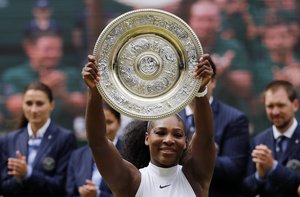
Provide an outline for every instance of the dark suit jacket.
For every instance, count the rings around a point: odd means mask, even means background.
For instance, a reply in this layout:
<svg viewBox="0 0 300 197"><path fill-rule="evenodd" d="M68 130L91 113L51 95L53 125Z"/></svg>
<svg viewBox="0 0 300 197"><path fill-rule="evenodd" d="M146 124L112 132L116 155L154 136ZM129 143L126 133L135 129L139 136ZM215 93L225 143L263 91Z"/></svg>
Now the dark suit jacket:
<svg viewBox="0 0 300 197"><path fill-rule="evenodd" d="M92 176L93 166L94 161L93 158L92 153L89 146L84 146L74 151L71 156L69 163L68 170L68 174L66 188L67 197L79 197L80 195L78 191L79 186L85 185L86 183L86 179L87 179L91 180ZM107 184L102 180L100 186L100 196L97 197L113 197L113 195ZM121 148L121 142L122 141L118 140L116 146L119 151Z"/></svg>
<svg viewBox="0 0 300 197"><path fill-rule="evenodd" d="M262 197L297 197L297 188L300 184L300 128L299 123L292 137L289 141L288 145L283 157L278 161L278 166L274 171L270 173L264 181L258 181L255 177L255 173L256 169L255 166L250 157L248 163L248 176L244 180L243 184L245 193L245 196L254 196L258 193ZM273 128L269 128L257 136L253 139L252 148L259 144L263 144L270 148L274 154L275 142L272 129Z"/></svg>
<svg viewBox="0 0 300 197"><path fill-rule="evenodd" d="M7 159L10 157L15 157L16 151L19 150L21 154L27 157L28 153L28 148L27 144L29 139L27 127L14 131L5 136L3 147L3 152L5 156L5 161L6 163L1 171L2 174L0 183L5 197L14 196L27 197L41 196L45 197L56 196L64 196L64 192L68 162L70 154L76 147L76 140L73 134L69 131L51 122L44 135L33 164L33 168L32 175L21 182L17 182L14 176L9 176L7 173Z"/></svg>
<svg viewBox="0 0 300 197"><path fill-rule="evenodd" d="M248 119L245 114L240 111L221 102L214 98L211 105L214 117L215 142L217 145L217 154L216 165L214 170L214 174L211 183L209 196L214 197L232 197L239 196L239 185L243 179L245 172L247 161L249 149L249 123Z"/></svg>

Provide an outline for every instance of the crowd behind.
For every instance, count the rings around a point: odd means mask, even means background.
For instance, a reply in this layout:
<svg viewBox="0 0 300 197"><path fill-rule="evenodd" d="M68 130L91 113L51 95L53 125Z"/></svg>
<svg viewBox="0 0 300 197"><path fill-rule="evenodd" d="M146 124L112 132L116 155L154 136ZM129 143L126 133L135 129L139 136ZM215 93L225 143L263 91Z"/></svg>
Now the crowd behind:
<svg viewBox="0 0 300 197"><path fill-rule="evenodd" d="M281 178L288 175L290 179L283 179L299 185L300 156L293 157L293 162L280 161L265 173L246 177L247 162L249 165L248 157L251 157L251 143L258 145L257 141L266 145L266 141L254 138L273 125L266 114L264 95L264 88L274 80L285 80L291 83L295 89L296 93L300 93L300 22L299 17L300 0L294 0L182 0L178 0L159 8L170 12L180 17L188 23L200 40L204 53L210 54L217 70L211 93L213 97L238 111L236 117L225 113L221 116L215 114L215 138L218 154L212 186L217 192L212 191L211 196L241 196L233 186L238 186L244 178L249 179L247 183L260 187L270 187L266 190L278 191L270 186ZM101 184L101 180L86 143L85 128L85 111L87 99L87 89L80 75L83 64L87 61L87 55L91 53L96 39L101 30L115 17L122 13L106 13L100 1L88 0L84 1L86 6L74 21L74 27L71 33L74 50L74 60L78 65L62 65L64 42L62 34L64 27L52 15L51 1L43 0L37 0L32 9L32 21L24 21L22 46L27 59L19 65L11 65L1 72L1 86L0 95L4 102L0 103L0 136L5 136L15 129L20 127L20 116L24 113L22 108L25 88L34 81L39 81L52 89L55 106L49 108L53 122L71 131L76 138L56 141L66 145L60 159L60 173L54 178L46 173L49 180L53 186L48 195L55 193L64 193L64 188L59 188L59 184L71 186L66 190L70 196L87 195L89 188L101 185L101 194L109 196L109 188ZM110 138L118 146L118 140L122 141L123 136L126 135L125 128L133 120L115 112L107 106L110 114L105 116L117 120L117 126L111 130L117 133ZM25 176L10 174L16 177L17 182L10 183L1 170L2 191L5 185L9 185L8 196L14 196L15 188L11 185L18 183L18 177ZM188 116L193 113L189 107L181 114L192 134L193 125L189 125ZM41 188L45 180L34 172L27 172L26 176L36 176ZM41 168L50 168L51 173L53 162L49 156ZM272 174L277 167L281 169L281 162L285 167L288 163L293 166L278 172L283 174ZM300 114L296 106L290 113L296 120L300 120ZM24 160L24 150L17 150L16 157L20 160ZM77 183L71 182L79 177L68 177L80 171L85 173L77 175L82 179ZM87 169L80 169L85 163L78 164L79 157L83 161L90 161ZM295 137L295 151L300 151L299 140ZM278 187L286 190L292 188L281 183ZM258 151L267 152L271 150L261 146ZM137 5L131 7L132 10L142 8ZM99 190L93 190L93 195L99 195ZM69 160L71 152L77 148ZM5 162L0 160L2 168ZM271 184L267 180L270 174ZM218 193L221 187L223 194ZM291 195L297 194L295 189Z"/></svg>
<svg viewBox="0 0 300 197"><path fill-rule="evenodd" d="M300 86L299 73L299 16L297 0L279 1L266 0L254 1L214 0L214 6L208 5L193 9L189 7L195 0L189 0L182 2L177 0L170 4L159 8L174 13L183 19L192 27L199 39L205 53L211 54L218 67L219 84L215 94L223 101L245 112L251 121L251 135L254 135L268 126L266 117L262 105L261 93L265 85L273 79L286 79L294 84L298 90ZM1 132L6 132L11 129L20 111L20 98L17 96L31 80L39 78L55 89L55 96L62 107L58 108L54 116L58 120L65 126L80 133L84 129L82 125L85 101L84 95L85 89L82 83L78 78L78 72L88 53L92 52L97 37L103 28L115 17L123 12L108 13L94 8L91 3L87 0L85 9L74 18L73 30L68 35L72 35L73 59L76 65L64 65L64 37L62 33L65 28L51 15L53 11L51 5L46 1L33 6L32 14L33 19L29 21L24 21L24 25L20 29L23 33L22 46L26 58L23 63L3 67L1 79L1 105L0 126ZM49 37L42 34L52 34L57 36L56 45L47 38L43 43L37 41L42 37ZM45 43L51 43L51 51L46 51L49 46ZM140 7L132 7L133 10ZM126 6L123 10L129 9ZM43 33L33 33L38 31ZM77 108L72 107L76 104ZM62 112L58 112L59 108Z"/></svg>

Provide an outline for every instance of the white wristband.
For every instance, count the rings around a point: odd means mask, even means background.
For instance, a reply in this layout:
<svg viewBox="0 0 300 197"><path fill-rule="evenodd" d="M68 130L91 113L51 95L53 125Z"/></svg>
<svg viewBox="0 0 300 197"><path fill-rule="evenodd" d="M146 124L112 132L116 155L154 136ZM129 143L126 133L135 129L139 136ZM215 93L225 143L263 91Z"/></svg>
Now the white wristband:
<svg viewBox="0 0 300 197"><path fill-rule="evenodd" d="M208 89L206 85L205 88L202 92L195 93L197 94L194 96L199 97L204 97L207 93L207 89Z"/></svg>

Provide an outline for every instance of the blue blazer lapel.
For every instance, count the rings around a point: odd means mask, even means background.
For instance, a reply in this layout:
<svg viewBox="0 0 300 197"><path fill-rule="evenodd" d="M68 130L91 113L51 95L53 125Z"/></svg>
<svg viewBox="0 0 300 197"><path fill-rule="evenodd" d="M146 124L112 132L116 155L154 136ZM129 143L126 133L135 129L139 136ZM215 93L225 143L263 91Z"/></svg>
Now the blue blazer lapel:
<svg viewBox="0 0 300 197"><path fill-rule="evenodd" d="M85 184L86 184L85 181L87 179L91 180L92 179L92 175L94 162L91 151L89 147L87 147L86 151L84 153L82 161L83 161L82 165L84 166L85 176L86 176L84 180L83 179L84 183Z"/></svg>
<svg viewBox="0 0 300 197"><path fill-rule="evenodd" d="M16 150L19 150L21 154L27 157L28 153L28 142L29 138L28 134L27 127L26 127L22 129L21 133L16 141Z"/></svg>
<svg viewBox="0 0 300 197"><path fill-rule="evenodd" d="M179 112L178 113L183 121L186 122L186 113L184 108L183 110L182 110Z"/></svg>
<svg viewBox="0 0 300 197"><path fill-rule="evenodd" d="M265 144L268 148L272 150L273 159L274 157L275 159L275 154L274 156L275 150L275 142L274 138L273 131L272 127L267 130L267 134L263 140L264 141L259 143Z"/></svg>
<svg viewBox="0 0 300 197"><path fill-rule="evenodd" d="M294 133L289 141L287 148L282 158L281 159L282 162L286 161L290 155L292 155L298 148L299 150L300 136L300 127L299 124L296 128Z"/></svg>
<svg viewBox="0 0 300 197"><path fill-rule="evenodd" d="M120 151L122 148L122 140L119 138L118 137L115 147L116 145L116 148Z"/></svg>
<svg viewBox="0 0 300 197"><path fill-rule="evenodd" d="M76 157L78 160L79 161L74 164L71 165L74 165L77 174L76 177L78 177L77 185L85 185L87 179L91 180L92 178L93 164L93 160L91 151L89 147L87 146L85 146L82 151L79 152L76 156Z"/></svg>
<svg viewBox="0 0 300 197"><path fill-rule="evenodd" d="M211 102L211 107L214 114L214 115L218 113L219 109L219 105L220 105L218 101L214 98L212 104Z"/></svg>
<svg viewBox="0 0 300 197"><path fill-rule="evenodd" d="M260 145L258 144L263 144L267 146L272 152L273 159L275 159L275 142L273 132L272 126L265 131L267 132L265 136L258 141L257 141L253 144L251 145L253 146ZM251 147L254 148L256 147Z"/></svg>

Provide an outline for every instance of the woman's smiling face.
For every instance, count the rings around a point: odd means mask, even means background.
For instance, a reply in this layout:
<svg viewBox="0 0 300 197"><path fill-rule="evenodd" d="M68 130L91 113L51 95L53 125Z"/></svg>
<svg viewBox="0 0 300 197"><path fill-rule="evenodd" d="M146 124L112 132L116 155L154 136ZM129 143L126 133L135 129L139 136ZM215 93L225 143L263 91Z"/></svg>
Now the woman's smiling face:
<svg viewBox="0 0 300 197"><path fill-rule="evenodd" d="M186 139L184 123L179 118L174 115L170 117L160 120L153 121L146 135L145 144L149 146L151 161L154 165L161 167L169 167L177 165L183 153L187 146L187 139Z"/></svg>

